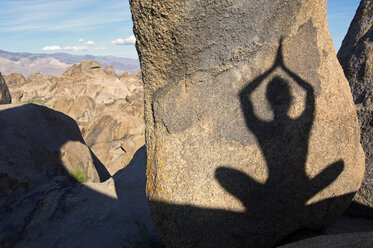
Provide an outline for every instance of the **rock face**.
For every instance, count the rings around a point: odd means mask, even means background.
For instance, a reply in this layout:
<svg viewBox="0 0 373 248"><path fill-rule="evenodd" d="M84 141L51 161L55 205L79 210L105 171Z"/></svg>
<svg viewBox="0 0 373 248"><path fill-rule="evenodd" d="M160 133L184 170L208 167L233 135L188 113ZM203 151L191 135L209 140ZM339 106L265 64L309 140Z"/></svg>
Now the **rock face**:
<svg viewBox="0 0 373 248"><path fill-rule="evenodd" d="M172 1L130 0L144 84L147 156L147 191L153 218L166 247L272 247L290 233L303 228L322 229L332 222L345 208L360 185L364 172L364 155L359 142L359 131L356 114L348 84L338 63L327 27L326 14L326 0L318 1L256 1Z"/></svg>
<svg viewBox="0 0 373 248"><path fill-rule="evenodd" d="M373 1L369 0L362 0L357 11L346 36L338 53L338 58L344 70L345 75L349 81L355 104L357 108L357 112L361 130L361 141L366 157L366 170L365 179L360 190L354 199L353 211L349 211L349 214L358 215L373 218L373 211L368 209L373 207Z"/></svg>
<svg viewBox="0 0 373 248"><path fill-rule="evenodd" d="M107 167L111 174L126 166L131 159L135 151L144 144L144 125L143 88L140 79L134 75L127 74L117 77L112 67L103 68L97 61L86 61L69 67L63 75L48 76L37 73L25 79L21 74L11 74L5 78L10 82L9 89L15 102L40 104L64 113L76 120L82 133L84 140L98 157Z"/></svg>
<svg viewBox="0 0 373 248"><path fill-rule="evenodd" d="M11 103L11 96L6 83L1 73L0 74L0 104L7 104Z"/></svg>
<svg viewBox="0 0 373 248"><path fill-rule="evenodd" d="M373 60L373 18L372 20L373 12L373 2L370 0L362 0L351 24L347 34L342 43L342 45L338 53L338 57L346 76L349 81L353 95L354 100L356 104L361 104L364 106L372 105L373 101L373 89L372 82L373 70L372 66Z"/></svg>

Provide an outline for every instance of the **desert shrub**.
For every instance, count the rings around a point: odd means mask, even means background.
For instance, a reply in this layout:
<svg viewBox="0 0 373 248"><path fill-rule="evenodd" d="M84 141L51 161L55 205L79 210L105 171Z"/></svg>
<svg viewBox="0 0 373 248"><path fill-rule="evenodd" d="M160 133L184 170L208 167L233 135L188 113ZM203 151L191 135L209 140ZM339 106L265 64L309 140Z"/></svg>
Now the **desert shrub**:
<svg viewBox="0 0 373 248"><path fill-rule="evenodd" d="M83 183L86 182L87 178L87 176L85 172L81 169L80 168L76 168L70 173L70 177L75 181L79 183Z"/></svg>

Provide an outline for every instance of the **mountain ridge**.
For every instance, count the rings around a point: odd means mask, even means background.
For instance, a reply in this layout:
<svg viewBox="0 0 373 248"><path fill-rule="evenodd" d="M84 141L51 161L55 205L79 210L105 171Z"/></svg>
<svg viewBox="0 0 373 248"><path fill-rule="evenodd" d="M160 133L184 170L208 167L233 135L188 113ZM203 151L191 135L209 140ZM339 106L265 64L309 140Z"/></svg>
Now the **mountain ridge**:
<svg viewBox="0 0 373 248"><path fill-rule="evenodd" d="M16 73L20 73L27 77L37 72L49 75L61 74L65 71L67 67L73 65L71 64L79 63L85 60L94 60L98 62L103 66L111 65L117 74L121 74L124 72L128 72L135 75L140 69L139 63L138 59L125 58L108 55L109 56L80 55L74 55L67 53L56 53L52 54L42 53L14 52L8 52L0 49L0 72L7 75L14 72Z"/></svg>

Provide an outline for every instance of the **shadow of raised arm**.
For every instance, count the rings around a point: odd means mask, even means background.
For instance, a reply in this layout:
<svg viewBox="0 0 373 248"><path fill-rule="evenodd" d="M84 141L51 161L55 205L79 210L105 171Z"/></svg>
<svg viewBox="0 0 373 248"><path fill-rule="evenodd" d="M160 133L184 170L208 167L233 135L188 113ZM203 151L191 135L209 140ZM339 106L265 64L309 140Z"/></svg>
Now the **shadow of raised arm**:
<svg viewBox="0 0 373 248"><path fill-rule="evenodd" d="M281 67L296 83L306 91L306 108L302 115L303 116L308 116L313 115L313 114L315 110L315 98L314 89L311 84L310 84L302 79L288 68L285 65L282 60L281 65Z"/></svg>
<svg viewBox="0 0 373 248"><path fill-rule="evenodd" d="M267 77L275 70L276 66L276 64L275 63L272 67L263 74L258 77L251 82L245 89L240 92L239 96L241 104L241 108L244 115L246 121L246 125L249 126L256 124L257 125L261 124L265 122L260 119L255 115L254 111L253 106L250 99L251 94L256 90L266 77Z"/></svg>

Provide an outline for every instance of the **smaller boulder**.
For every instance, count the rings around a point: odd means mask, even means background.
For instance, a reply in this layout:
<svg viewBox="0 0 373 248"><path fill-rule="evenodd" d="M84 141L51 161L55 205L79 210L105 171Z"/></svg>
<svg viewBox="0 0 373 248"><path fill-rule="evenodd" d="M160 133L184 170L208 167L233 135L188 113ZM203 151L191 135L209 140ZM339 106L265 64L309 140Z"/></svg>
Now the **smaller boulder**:
<svg viewBox="0 0 373 248"><path fill-rule="evenodd" d="M0 247L57 247L50 244L53 240L49 239L49 246L43 245L18 245L26 235L24 240L29 241L29 235L36 233L38 244L41 233L55 229L60 231L60 225L54 224L75 207L76 198L65 201L67 195L72 193L74 189L79 190L83 187L79 183L87 182L96 183L104 181L110 177L108 172L84 142L77 124L74 120L66 115L43 106L32 104L9 104L0 106L0 236ZM85 198L78 198L78 202L84 202ZM72 247L81 247L81 245L72 245ZM70 231L75 224L68 227Z"/></svg>
<svg viewBox="0 0 373 248"><path fill-rule="evenodd" d="M99 62L91 60L86 60L78 64L74 64L66 69L65 73L62 75L66 76L80 78L89 77L106 76L107 74L102 67Z"/></svg>
<svg viewBox="0 0 373 248"><path fill-rule="evenodd" d="M26 79L22 74L18 73L11 73L11 74L3 76L5 80L9 86L12 85L16 85L20 87L22 85L26 83Z"/></svg>
<svg viewBox="0 0 373 248"><path fill-rule="evenodd" d="M66 115L43 106L31 104L19 105L12 104L0 106L0 177L1 181L0 202L0 208L4 201L7 202L11 201L19 196L27 193L35 188L48 183L56 177L74 180L80 182L99 182L108 179L110 176L105 168L98 160L85 143L76 122L71 118Z"/></svg>
<svg viewBox="0 0 373 248"><path fill-rule="evenodd" d="M0 74L0 104L7 104L11 103L11 96L9 90L3 77L1 73Z"/></svg>
<svg viewBox="0 0 373 248"><path fill-rule="evenodd" d="M107 72L107 75L111 76L116 77L116 73L113 67L109 65L105 67L104 70L106 74Z"/></svg>

